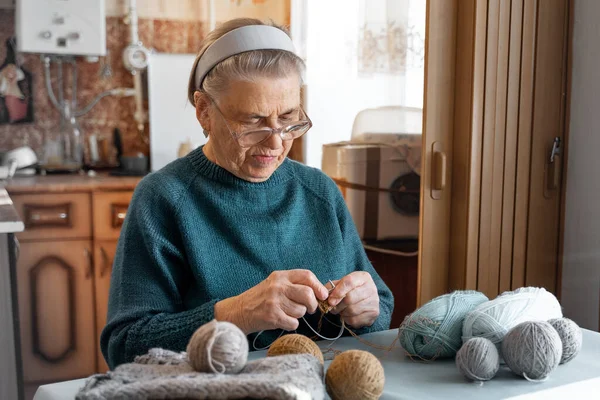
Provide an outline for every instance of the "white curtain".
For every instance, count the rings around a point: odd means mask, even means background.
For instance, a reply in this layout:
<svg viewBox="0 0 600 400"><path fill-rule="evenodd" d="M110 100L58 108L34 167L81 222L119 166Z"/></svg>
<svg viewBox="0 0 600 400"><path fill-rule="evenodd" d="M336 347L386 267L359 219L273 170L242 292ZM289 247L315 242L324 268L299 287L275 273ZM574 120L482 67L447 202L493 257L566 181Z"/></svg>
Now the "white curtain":
<svg viewBox="0 0 600 400"><path fill-rule="evenodd" d="M402 106L422 108L423 101L425 12L427 0L328 0L310 1L298 0L292 2L292 34L307 63L306 81L307 85L307 112L315 125L306 136L306 161L309 166L321 167L322 147L325 143L350 140L354 119L360 110L385 106Z"/></svg>

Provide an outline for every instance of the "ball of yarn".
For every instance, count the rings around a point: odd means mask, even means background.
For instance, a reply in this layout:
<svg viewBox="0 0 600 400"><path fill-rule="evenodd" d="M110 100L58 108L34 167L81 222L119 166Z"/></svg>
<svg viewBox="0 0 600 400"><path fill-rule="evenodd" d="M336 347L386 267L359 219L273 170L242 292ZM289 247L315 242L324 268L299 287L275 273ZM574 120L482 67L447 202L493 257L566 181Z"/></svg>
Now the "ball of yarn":
<svg viewBox="0 0 600 400"><path fill-rule="evenodd" d="M190 363L195 370L199 372L226 373L238 373L246 365L249 349L247 337L237 326L231 323L222 321L213 320L203 325L195 331L188 344L187 349L187 353Z"/></svg>
<svg viewBox="0 0 600 400"><path fill-rule="evenodd" d="M445 358L454 357L462 344L462 327L465 316L477 306L489 300L485 295L477 291L466 290L468 291L456 291L435 298L418 309L404 319L399 329L399 339L402 347L410 356L417 356L426 360L432 360L436 358Z"/></svg>
<svg viewBox="0 0 600 400"><path fill-rule="evenodd" d="M289 334L280 337L274 341L267 352L267 356L274 356L290 354L310 354L316 357L324 365L324 358L321 350L314 341L306 336L299 334Z"/></svg>
<svg viewBox="0 0 600 400"><path fill-rule="evenodd" d="M384 370L379 360L372 354L368 352L360 350L348 350L341 353L334 358L329 367L326 374L326 389L332 400L370 400L379 399L383 391L385 380Z"/></svg>
<svg viewBox="0 0 600 400"><path fill-rule="evenodd" d="M557 332L562 342L562 355L560 363L561 365L570 361L578 355L582 346L582 332L579 326L573 321L567 318L558 318L556 319L552 319L548 321Z"/></svg>
<svg viewBox="0 0 600 400"><path fill-rule="evenodd" d="M457 353L455 362L461 373L467 378L474 381L486 381L491 379L495 376L499 369L500 364L499 359L499 355L496 346L490 340L483 338L472 338L465 343Z"/></svg>
<svg viewBox="0 0 600 400"><path fill-rule="evenodd" d="M481 304L468 314L464 320L462 334L464 343L473 337L484 337L492 341L501 350L500 344L509 330L520 323L528 321L546 321L550 319L562 317L562 308L554 295L542 288L526 287L510 292L505 292L491 301Z"/></svg>
<svg viewBox="0 0 600 400"><path fill-rule="evenodd" d="M516 374L532 381L546 379L549 374L558 367L562 354L562 343L558 334L554 328L547 322L543 321L528 321L520 324L512 328L507 334L502 343L502 348L504 360L510 369Z"/></svg>

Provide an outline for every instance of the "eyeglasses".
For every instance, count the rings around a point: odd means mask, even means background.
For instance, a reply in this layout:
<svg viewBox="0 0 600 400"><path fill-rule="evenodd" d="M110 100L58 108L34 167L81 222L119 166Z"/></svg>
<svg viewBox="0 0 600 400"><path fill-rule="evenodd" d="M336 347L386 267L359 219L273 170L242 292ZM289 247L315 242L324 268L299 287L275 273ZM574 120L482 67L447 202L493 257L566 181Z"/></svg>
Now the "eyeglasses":
<svg viewBox="0 0 600 400"><path fill-rule="evenodd" d="M254 146L266 141L274 134L278 134L281 138L284 141L297 139L306 133L312 126L312 122L306 114L302 107L300 107L300 119L285 125L279 128L274 128L266 127L255 129L251 129L241 132L234 132L230 127L226 118L221 111L214 100L209 96L211 101L220 115L234 139L235 139L242 148L246 148Z"/></svg>

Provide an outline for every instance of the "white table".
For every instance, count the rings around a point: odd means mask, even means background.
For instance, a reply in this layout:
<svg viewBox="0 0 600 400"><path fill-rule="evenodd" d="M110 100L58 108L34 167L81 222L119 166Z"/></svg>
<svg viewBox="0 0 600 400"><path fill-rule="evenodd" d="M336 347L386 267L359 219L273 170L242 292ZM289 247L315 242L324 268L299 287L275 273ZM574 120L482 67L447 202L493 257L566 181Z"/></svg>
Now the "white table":
<svg viewBox="0 0 600 400"><path fill-rule="evenodd" d="M481 385L467 381L460 373L452 360L440 360L432 362L423 362L413 361L404 356L403 350L398 346L388 354L368 347L351 337L345 337L332 344L331 342L321 342L320 347L325 348L329 346L337 350L360 349L369 351L379 357L385 370L386 379L384 395L380 399L458 399L462 400L477 399L544 399L600 399L600 333L584 330L582 352L568 364L560 365L549 377L547 381L539 383L533 383L514 375L506 367L502 367L497 376L492 380ZM75 380L40 387L33 400L62 400L73 399L85 380ZM389 345L397 335L397 329L362 336L367 340L377 344ZM251 353L250 359L255 359L265 355L265 351Z"/></svg>

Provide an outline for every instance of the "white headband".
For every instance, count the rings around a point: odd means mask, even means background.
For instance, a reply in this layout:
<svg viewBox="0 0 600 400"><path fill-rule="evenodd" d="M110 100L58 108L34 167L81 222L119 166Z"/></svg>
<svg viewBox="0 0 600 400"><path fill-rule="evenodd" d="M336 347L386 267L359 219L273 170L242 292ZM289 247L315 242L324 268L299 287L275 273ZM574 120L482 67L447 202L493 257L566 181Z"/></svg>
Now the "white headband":
<svg viewBox="0 0 600 400"><path fill-rule="evenodd" d="M266 25L251 25L235 29L225 34L209 46L198 62L195 73L195 80L196 88L200 89L203 81L207 74L220 62L232 56L245 52L256 50L281 50L296 53L291 38L283 31L275 27Z"/></svg>

